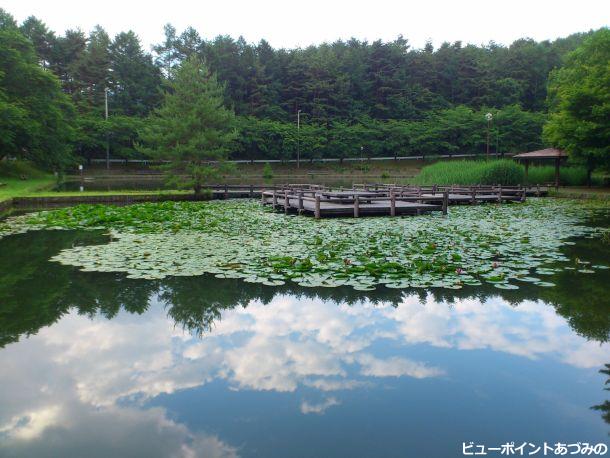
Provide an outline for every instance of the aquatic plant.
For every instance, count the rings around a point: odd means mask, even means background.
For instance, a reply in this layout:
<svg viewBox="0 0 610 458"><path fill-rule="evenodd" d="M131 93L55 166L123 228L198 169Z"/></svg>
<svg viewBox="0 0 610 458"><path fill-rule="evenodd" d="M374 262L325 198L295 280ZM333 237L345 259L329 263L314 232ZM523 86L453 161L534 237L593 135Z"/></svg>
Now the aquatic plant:
<svg viewBox="0 0 610 458"><path fill-rule="evenodd" d="M0 236L31 230L68 229L107 229L111 241L106 244L74 247L62 251L51 259L62 264L77 266L83 271L125 272L129 278L155 279L170 276L190 276L212 274L220 278L240 278L247 282L278 285L290 280L307 287L330 287L347 285L359 290L371 290L382 284L389 288L441 287L454 288L486 282L502 289L516 289L521 282L530 282L542 287L554 286L545 277L570 266L560 249L574 237L596 237L605 233L604 229L592 228L582 224L587 217L597 212L608 212L608 204L575 202L562 199L532 199L525 204L452 207L449 217L437 215L397 218L328 219L324 220L280 214L263 208L255 201L172 202L139 204L130 206L84 205L9 218L0 228ZM579 259L574 274L587 274L605 266L592 266Z"/></svg>
<svg viewBox="0 0 610 458"><path fill-rule="evenodd" d="M524 181L524 167L512 160L508 159L495 159L490 161L476 160L462 160L440 161L424 167L421 172L414 180L415 183L424 185L433 184L447 185L456 184L466 185L489 184L516 185Z"/></svg>

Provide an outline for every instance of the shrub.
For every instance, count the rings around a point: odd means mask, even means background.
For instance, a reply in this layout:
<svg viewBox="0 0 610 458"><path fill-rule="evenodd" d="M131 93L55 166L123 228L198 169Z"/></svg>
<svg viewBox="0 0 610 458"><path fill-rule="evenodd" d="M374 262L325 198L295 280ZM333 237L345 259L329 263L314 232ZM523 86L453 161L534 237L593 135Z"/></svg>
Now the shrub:
<svg viewBox="0 0 610 458"><path fill-rule="evenodd" d="M274 176L273 170L270 164L271 163L266 162L263 168L263 178L266 179L272 179Z"/></svg>

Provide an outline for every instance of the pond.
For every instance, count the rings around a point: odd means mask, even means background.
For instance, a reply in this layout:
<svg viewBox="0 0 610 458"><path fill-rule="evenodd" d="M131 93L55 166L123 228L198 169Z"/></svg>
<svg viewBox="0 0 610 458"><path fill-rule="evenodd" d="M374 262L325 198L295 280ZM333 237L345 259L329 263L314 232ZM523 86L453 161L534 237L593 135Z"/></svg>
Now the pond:
<svg viewBox="0 0 610 458"><path fill-rule="evenodd" d="M18 219L0 240L0 456L106 457L393 456L440 457L463 456L463 443L498 447L508 442L527 443L524 456L545 443L608 443L608 411L593 409L606 401L604 365L610 362L610 302L608 298L610 245L604 232L591 228L610 227L607 208L598 208L579 218L575 210L557 213L553 202L500 210L498 206L452 209L447 219L428 217L360 219L356 224L258 213L272 232L281 220L304 238L325 235L325 242L336 242L334 228L352 242L387 222L385 233L365 248L372 262L363 278L356 254L341 274L328 246L320 260L318 243L312 255L315 278L296 271L302 261L273 261L273 268L234 249L236 278L198 254L204 244L226 251L215 237L237 221L220 212L214 225L193 209L183 218L186 207L142 206L150 215L134 221L133 213L89 207ZM491 248L478 251L463 242L459 231L441 234L467 245L441 247L422 222L439 229L453 217L464 228L476 216L481 226L479 244L492 244L498 230L485 229L482 211L501 228L503 216L529 212L533 222L527 233L543 238L543 243L524 239L525 224L501 229L518 233L519 251L511 241L498 243L485 263L502 264L485 271L470 254L485 255ZM412 230L427 241L418 255L392 253L401 262L429 268L399 271L409 285L396 285L396 268L379 259L394 230ZM166 272L150 266L172 255L158 247L161 226L179 240L194 231L202 233L200 242L189 241L194 264L168 266ZM139 260L122 242L134 236L148 255ZM258 246L261 252L285 249L284 258L293 256L285 245L272 242ZM538 231L548 205L561 227L551 218L544 227L550 238ZM196 204L211 210L226 204L234 210L249 208L247 203ZM470 282L456 279L453 262L472 273ZM432 242L438 250L451 251L450 261L435 264L442 255L428 253ZM255 236L250 225L233 228L243 237ZM522 273L525 265L545 281L518 280L536 276ZM348 248L335 243L332 249L345 258ZM174 244L175 262L182 258L180 243ZM548 254L535 256L532 250L541 246ZM171 223L159 216L173 211ZM305 256L310 245L299 246Z"/></svg>

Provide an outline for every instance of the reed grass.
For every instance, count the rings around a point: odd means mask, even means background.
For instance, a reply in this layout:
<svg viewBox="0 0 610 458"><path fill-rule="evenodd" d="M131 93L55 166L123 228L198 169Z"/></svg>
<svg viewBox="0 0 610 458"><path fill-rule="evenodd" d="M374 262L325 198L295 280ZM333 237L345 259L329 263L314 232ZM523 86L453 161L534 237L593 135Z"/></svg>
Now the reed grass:
<svg viewBox="0 0 610 458"><path fill-rule="evenodd" d="M433 184L446 185L456 184L465 185L475 185L479 184L486 185L500 184L505 185L532 184L545 184L555 182L555 171L554 166L529 166L527 180L525 176L525 166L509 159L498 159L489 161L479 160L462 160L442 161L423 167L420 174L413 179L413 184L429 185ZM585 167L575 166L563 166L560 170L560 181L563 186L583 186L587 184L587 173ZM591 184L598 185L603 184L600 176L593 175Z"/></svg>

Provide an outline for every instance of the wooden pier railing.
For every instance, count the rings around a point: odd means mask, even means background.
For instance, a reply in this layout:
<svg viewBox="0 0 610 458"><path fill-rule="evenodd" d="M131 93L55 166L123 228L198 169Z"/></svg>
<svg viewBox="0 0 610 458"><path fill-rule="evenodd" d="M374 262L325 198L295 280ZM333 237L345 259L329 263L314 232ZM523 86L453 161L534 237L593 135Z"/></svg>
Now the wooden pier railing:
<svg viewBox="0 0 610 458"><path fill-rule="evenodd" d="M342 188L332 189L321 186L294 184L261 191L261 201L263 205L269 205L286 213L292 212L313 214L317 218L332 216L388 215L393 216L404 214L418 214L437 211L447 214L448 205L466 204L471 205L489 203L524 202L528 194L541 195L542 191L538 188L533 190L518 186L514 187L498 186L401 186L384 184L370 185L356 185L351 189Z"/></svg>

